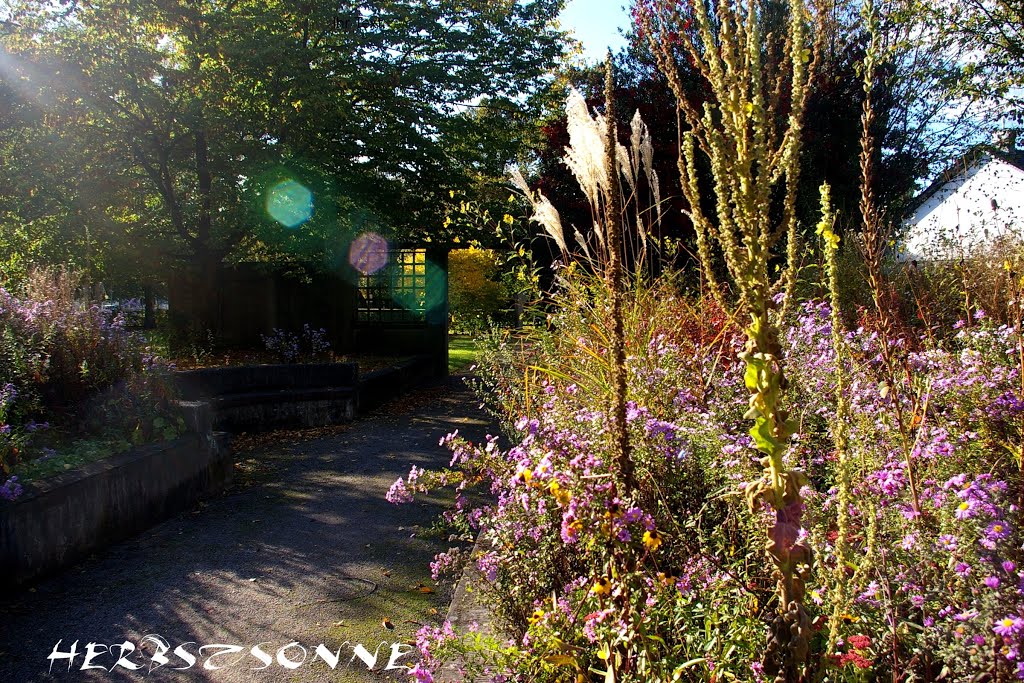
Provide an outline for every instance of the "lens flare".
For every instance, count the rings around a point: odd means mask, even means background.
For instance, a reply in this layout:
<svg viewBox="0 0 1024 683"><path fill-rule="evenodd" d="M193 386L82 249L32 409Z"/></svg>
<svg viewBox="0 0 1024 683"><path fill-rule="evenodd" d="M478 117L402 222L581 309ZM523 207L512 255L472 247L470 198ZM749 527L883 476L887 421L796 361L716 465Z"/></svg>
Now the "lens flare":
<svg viewBox="0 0 1024 683"><path fill-rule="evenodd" d="M414 271L414 286L393 286L393 297L396 303L410 311L423 313L430 322L437 314L443 312L446 301L445 291L446 281L446 276L443 270L432 262L426 261L425 263L408 266L400 266L395 276L398 281L408 283L409 279L408 274L402 274L402 269Z"/></svg>
<svg viewBox="0 0 1024 683"><path fill-rule="evenodd" d="M313 196L310 190L295 180L284 180L271 187L266 194L265 207L268 214L276 221L289 228L295 228L309 220L313 213Z"/></svg>
<svg viewBox="0 0 1024 683"><path fill-rule="evenodd" d="M373 274L384 268L388 261L388 243L384 238L373 232L367 232L357 237L350 246L349 257L350 264L364 276Z"/></svg>

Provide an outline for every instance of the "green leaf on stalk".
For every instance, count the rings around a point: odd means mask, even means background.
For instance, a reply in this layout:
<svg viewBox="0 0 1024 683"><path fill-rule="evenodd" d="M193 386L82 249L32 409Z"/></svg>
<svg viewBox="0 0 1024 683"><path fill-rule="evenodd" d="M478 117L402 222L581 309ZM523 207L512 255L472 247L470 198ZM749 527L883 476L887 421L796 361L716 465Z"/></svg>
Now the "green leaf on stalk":
<svg viewBox="0 0 1024 683"><path fill-rule="evenodd" d="M760 451L770 455L780 449L781 445L771 432L769 421L765 417L760 417L755 421L755 425L751 428L749 432L754 441L756 446Z"/></svg>

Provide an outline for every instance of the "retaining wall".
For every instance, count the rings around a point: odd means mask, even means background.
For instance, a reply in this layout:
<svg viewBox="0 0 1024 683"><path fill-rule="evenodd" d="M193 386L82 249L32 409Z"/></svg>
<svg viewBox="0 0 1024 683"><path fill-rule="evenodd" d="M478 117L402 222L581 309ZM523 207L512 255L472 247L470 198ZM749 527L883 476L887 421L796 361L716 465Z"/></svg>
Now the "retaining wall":
<svg viewBox="0 0 1024 683"><path fill-rule="evenodd" d="M220 491L232 478L233 464L225 433L190 433L172 441L135 448L125 453L85 465L25 487L25 493L15 501L0 501L0 578L0 592L72 564L98 549L122 540L190 507L199 499Z"/></svg>

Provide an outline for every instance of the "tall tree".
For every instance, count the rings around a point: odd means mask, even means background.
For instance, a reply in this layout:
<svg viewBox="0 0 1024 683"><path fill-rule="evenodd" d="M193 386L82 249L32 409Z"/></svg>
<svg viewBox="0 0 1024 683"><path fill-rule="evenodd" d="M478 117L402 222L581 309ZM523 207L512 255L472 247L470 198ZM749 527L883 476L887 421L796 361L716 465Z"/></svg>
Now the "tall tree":
<svg viewBox="0 0 1024 683"><path fill-rule="evenodd" d="M365 6L341 0L315 0L301 4L269 0L98 0L84 4L32 0L15 3L1 42L0 78L39 116L34 128L63 137L72 149L64 161L78 163L70 177L89 175L99 186L95 199L127 239L197 267L208 287L214 271L225 258L258 254L274 259L297 249L304 258L339 247L343 229L366 215L406 236L440 224L439 197L485 170L499 169L516 150L547 85L545 75L561 55L560 33L552 28L562 1L392 0ZM284 223L267 221L266 208L296 202Z"/></svg>

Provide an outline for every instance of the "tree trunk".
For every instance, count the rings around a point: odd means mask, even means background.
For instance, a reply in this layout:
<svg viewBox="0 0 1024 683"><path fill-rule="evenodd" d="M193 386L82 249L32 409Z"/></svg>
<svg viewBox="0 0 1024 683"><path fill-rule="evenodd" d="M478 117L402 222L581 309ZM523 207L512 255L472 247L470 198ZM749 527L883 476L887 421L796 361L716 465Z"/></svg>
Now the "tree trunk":
<svg viewBox="0 0 1024 683"><path fill-rule="evenodd" d="M151 283L147 283L144 287L144 314L143 329L153 329L156 327L155 314L155 289Z"/></svg>

